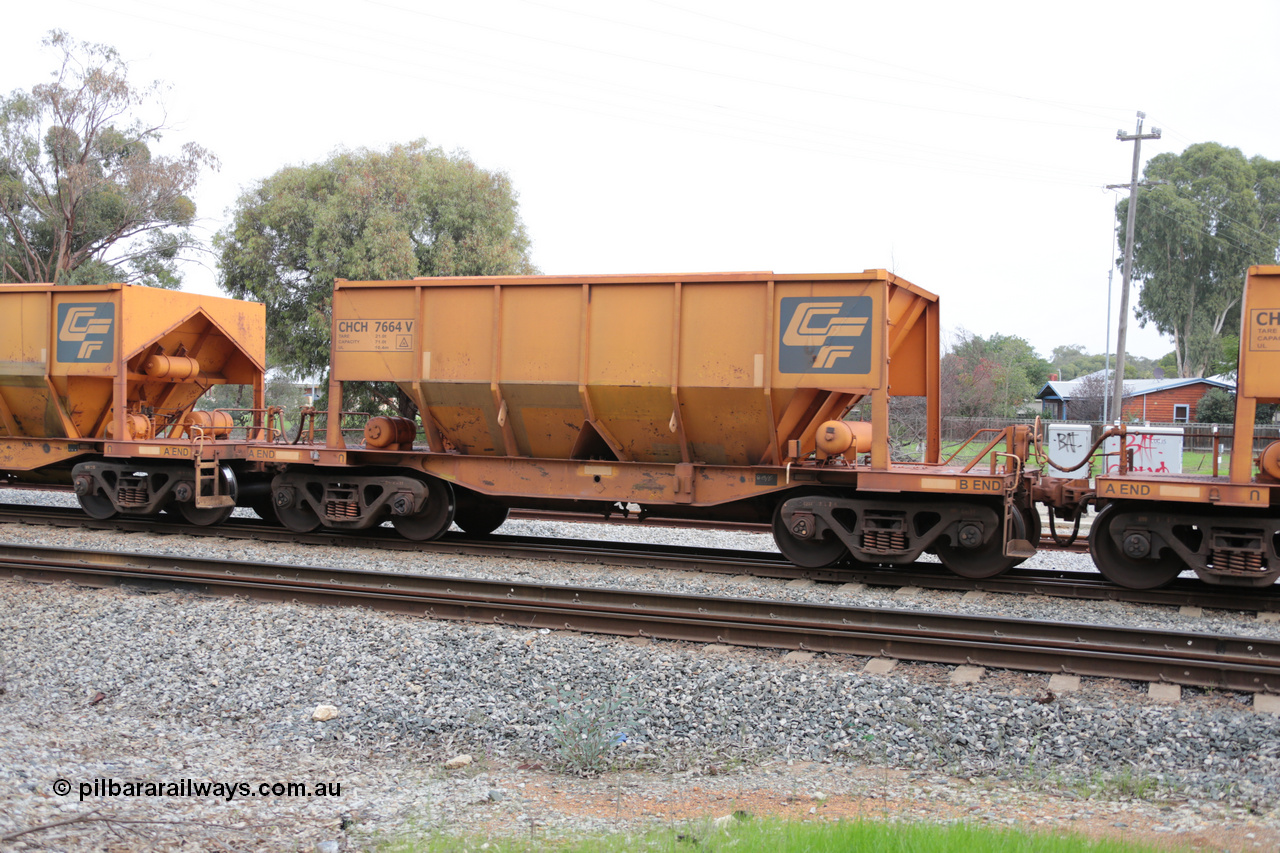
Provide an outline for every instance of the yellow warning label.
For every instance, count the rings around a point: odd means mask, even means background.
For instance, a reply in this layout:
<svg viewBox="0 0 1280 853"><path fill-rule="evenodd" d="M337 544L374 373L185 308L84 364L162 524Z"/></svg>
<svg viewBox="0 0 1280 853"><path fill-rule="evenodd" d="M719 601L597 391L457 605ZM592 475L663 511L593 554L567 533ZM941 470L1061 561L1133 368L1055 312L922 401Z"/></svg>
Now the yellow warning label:
<svg viewBox="0 0 1280 853"><path fill-rule="evenodd" d="M335 351L354 352L412 352L415 348L416 321L407 319L348 319L338 321L336 325L334 347Z"/></svg>
<svg viewBox="0 0 1280 853"><path fill-rule="evenodd" d="M190 458L192 453L190 447L182 446L163 446L143 445L136 447L136 453L140 455L158 456Z"/></svg>
<svg viewBox="0 0 1280 853"><path fill-rule="evenodd" d="M300 461L304 458L301 451L292 450L272 449L256 447L250 447L244 452L247 459L286 461Z"/></svg>

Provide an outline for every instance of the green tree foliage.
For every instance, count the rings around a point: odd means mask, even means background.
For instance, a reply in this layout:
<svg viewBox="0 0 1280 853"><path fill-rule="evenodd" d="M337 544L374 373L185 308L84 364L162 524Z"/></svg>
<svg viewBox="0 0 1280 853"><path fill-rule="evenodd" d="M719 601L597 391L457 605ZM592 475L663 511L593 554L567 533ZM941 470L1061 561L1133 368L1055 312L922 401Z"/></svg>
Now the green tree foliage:
<svg viewBox="0 0 1280 853"><path fill-rule="evenodd" d="M1039 356L1027 341L1019 337L996 334L987 339L961 330L950 351L944 355L941 367L942 394L944 414L965 417L1014 417L1019 408L1030 401L1048 379L1051 369L1049 362Z"/></svg>
<svg viewBox="0 0 1280 853"><path fill-rule="evenodd" d="M1096 371L1105 369L1106 365L1105 355L1095 355L1090 353L1081 345L1063 345L1054 348L1050 360L1053 373L1057 373L1060 379L1065 381L1072 380Z"/></svg>
<svg viewBox="0 0 1280 853"><path fill-rule="evenodd" d="M231 226L216 237L221 286L233 296L264 301L268 310L268 356L274 367L297 379L326 376L329 362L330 304L335 279L374 280L434 276L517 274L536 272L529 258L530 242L518 214L517 196L506 174L482 170L463 153L447 154L421 140L384 151L340 151L323 163L284 168L239 197ZM373 400L347 402L364 407L393 404L403 414L412 414L406 399L389 388L372 388Z"/></svg>
<svg viewBox="0 0 1280 853"><path fill-rule="evenodd" d="M1213 143L1194 144L1180 154L1166 153L1153 157L1144 170L1146 180L1164 182L1141 191L1136 221L1134 273L1144 281L1136 314L1143 325L1149 322L1174 339L1178 376L1197 377L1212 373L1221 356L1219 338L1224 329L1237 329L1245 274L1251 264L1275 263L1280 242L1280 163L1257 156L1247 160L1239 150ZM1118 229L1123 237L1128 200L1118 205Z"/></svg>
<svg viewBox="0 0 1280 853"><path fill-rule="evenodd" d="M169 287L180 284L177 265L183 253L201 246L188 229L195 217L195 207L189 197L203 168L218 165L212 155L195 143L184 144L176 156L158 156L151 149L168 127L137 117L158 93L159 84L137 89L127 80L127 66L111 46L73 41L66 33L54 30L43 43L61 54L61 63L50 82L0 98L0 280L12 282L53 282L66 285L123 281Z"/></svg>
<svg viewBox="0 0 1280 853"><path fill-rule="evenodd" d="M1050 360L1053 373L1057 373L1062 380L1071 380L1080 378L1089 374L1107 369L1108 361L1106 354L1092 354L1087 352L1083 346L1076 345L1055 346ZM1156 362L1147 358L1130 354L1126 354L1126 379L1153 378ZM1114 366L1115 358L1113 353L1109 361Z"/></svg>
<svg viewBox="0 0 1280 853"><path fill-rule="evenodd" d="M1205 371L1206 376L1234 375L1238 369L1240 338L1238 333L1222 334L1217 343L1216 350Z"/></svg>
<svg viewBox="0 0 1280 853"><path fill-rule="evenodd" d="M1196 409L1196 421L1203 423L1230 423L1234 422L1235 402L1235 396L1220 388L1210 388L1198 401Z"/></svg>

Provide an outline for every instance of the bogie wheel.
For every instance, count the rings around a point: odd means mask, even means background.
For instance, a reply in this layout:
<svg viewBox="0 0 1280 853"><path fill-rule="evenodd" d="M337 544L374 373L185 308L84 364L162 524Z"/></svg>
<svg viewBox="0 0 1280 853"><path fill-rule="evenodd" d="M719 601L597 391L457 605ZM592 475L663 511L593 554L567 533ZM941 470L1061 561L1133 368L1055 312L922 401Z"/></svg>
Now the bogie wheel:
<svg viewBox="0 0 1280 853"><path fill-rule="evenodd" d="M200 508L196 506L194 500L177 504L178 511L189 523L199 526L210 526L220 524L230 517L235 509L234 503L230 506L222 507ZM221 466L218 471L218 475L221 479L218 489L220 494L229 495L234 499L237 492L237 482L234 474L229 467Z"/></svg>
<svg viewBox="0 0 1280 853"><path fill-rule="evenodd" d="M455 495L451 486L442 480L432 477L426 481L428 496L423 509L414 515L392 517L393 525L402 536L413 541L427 541L435 539L442 535L454 521L456 509Z"/></svg>
<svg viewBox="0 0 1280 853"><path fill-rule="evenodd" d="M459 497L453 521L464 533L475 536L484 536L492 533L504 524L508 517L508 508L500 505L474 500L463 500Z"/></svg>
<svg viewBox="0 0 1280 853"><path fill-rule="evenodd" d="M834 564L849 553L845 544L830 530L824 531L823 537L808 539L797 538L788 528L783 519L782 512L783 504L788 500L805 495L792 493L784 496L775 508L772 525L775 542L783 556L798 567L814 569L825 568Z"/></svg>
<svg viewBox="0 0 1280 853"><path fill-rule="evenodd" d="M936 543L935 548L937 555L946 568L959 576L972 579L982 579L994 577L1021 563L1024 558L1005 557L1003 531L997 527L987 541L977 548L966 548L959 545ZM1011 530L1011 539L1025 539L1028 533L1025 518L1021 510L1010 514Z"/></svg>
<svg viewBox="0 0 1280 853"><path fill-rule="evenodd" d="M220 524L228 519L234 511L235 506L206 508L198 508L192 503L177 504L179 512L187 522L199 526L211 526Z"/></svg>
<svg viewBox="0 0 1280 853"><path fill-rule="evenodd" d="M100 493L95 493L90 495L82 495L78 496L79 503L86 514L95 519L108 519L117 515L117 509L109 497Z"/></svg>
<svg viewBox="0 0 1280 853"><path fill-rule="evenodd" d="M1125 555L1112 538L1111 531L1120 512L1114 503L1098 513L1093 522L1089 538L1090 553L1096 566L1102 575L1113 583L1132 589L1154 589L1169 584L1187 567L1181 559L1172 553L1161 557L1136 559Z"/></svg>
<svg viewBox="0 0 1280 853"><path fill-rule="evenodd" d="M297 533L309 533L321 526L322 521L311 505L304 501L300 495L294 493L294 487L286 485L281 489L275 489L272 493L272 507L277 521L288 530ZM255 508L255 512L262 513ZM282 501L288 505L282 505Z"/></svg>

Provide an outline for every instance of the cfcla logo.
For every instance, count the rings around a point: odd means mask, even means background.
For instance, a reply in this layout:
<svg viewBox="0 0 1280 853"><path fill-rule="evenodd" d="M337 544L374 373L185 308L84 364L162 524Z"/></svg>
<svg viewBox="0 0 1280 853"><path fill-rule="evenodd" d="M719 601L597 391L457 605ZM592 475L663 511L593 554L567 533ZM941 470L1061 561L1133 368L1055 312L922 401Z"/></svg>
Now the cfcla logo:
<svg viewBox="0 0 1280 853"><path fill-rule="evenodd" d="M781 320L782 330L779 369L783 372L865 373L869 370L870 340L861 340L871 318L872 298L863 296L816 299L789 297L781 299Z"/></svg>
<svg viewBox="0 0 1280 853"><path fill-rule="evenodd" d="M110 303L92 303L88 304L66 304L58 306L59 331L57 341L57 359L62 362L83 362L98 363L110 361L113 348L114 305Z"/></svg>

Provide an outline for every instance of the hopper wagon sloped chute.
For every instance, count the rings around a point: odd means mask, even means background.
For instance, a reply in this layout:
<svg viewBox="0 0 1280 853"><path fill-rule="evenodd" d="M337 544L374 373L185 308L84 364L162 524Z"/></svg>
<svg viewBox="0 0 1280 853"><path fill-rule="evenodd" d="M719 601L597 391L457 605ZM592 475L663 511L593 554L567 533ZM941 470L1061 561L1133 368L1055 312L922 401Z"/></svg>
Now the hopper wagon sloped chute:
<svg viewBox="0 0 1280 853"><path fill-rule="evenodd" d="M251 386L254 410L262 410L265 350L263 305L229 299L131 285L71 286L0 284L0 466L15 480L37 482L73 482L87 511L96 515L152 513L195 488L196 457L231 455L217 446L232 437L231 414L197 411L201 396L213 386L226 384ZM216 491L235 477L228 466L223 477L211 477ZM185 502L198 516L194 493Z"/></svg>

